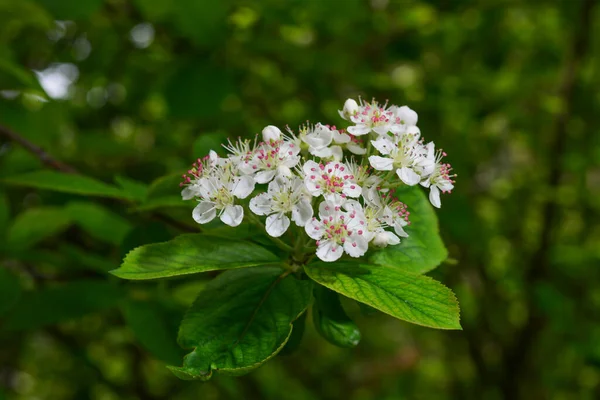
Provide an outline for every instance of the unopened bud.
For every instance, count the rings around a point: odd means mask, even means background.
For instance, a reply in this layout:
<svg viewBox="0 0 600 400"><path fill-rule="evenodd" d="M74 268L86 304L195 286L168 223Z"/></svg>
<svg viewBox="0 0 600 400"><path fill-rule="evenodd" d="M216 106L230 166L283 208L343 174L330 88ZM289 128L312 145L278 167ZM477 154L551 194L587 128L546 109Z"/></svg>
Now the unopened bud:
<svg viewBox="0 0 600 400"><path fill-rule="evenodd" d="M263 141L267 142L272 141L276 141L280 140L281 136L282 133L281 133L280 129L275 126L271 125L265 127L262 131Z"/></svg>

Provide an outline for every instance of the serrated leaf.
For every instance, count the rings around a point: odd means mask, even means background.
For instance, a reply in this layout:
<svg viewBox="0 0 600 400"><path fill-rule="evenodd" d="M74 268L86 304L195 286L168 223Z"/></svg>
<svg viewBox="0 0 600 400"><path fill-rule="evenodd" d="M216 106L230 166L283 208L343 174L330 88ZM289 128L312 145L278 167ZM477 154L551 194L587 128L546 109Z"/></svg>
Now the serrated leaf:
<svg viewBox="0 0 600 400"><path fill-rule="evenodd" d="M16 304L21 294L21 286L18 277L5 268L0 266L0 315L4 314L7 311Z"/></svg>
<svg viewBox="0 0 600 400"><path fill-rule="evenodd" d="M66 211L74 222L91 236L97 239L112 244L119 246L127 234L132 228L131 224L126 220L103 206L91 202L75 201L67 204Z"/></svg>
<svg viewBox="0 0 600 400"><path fill-rule="evenodd" d="M328 341L337 346L350 348L355 346L360 342L361 336L360 332L357 326L346 314L341 304L338 293L328 289L323 286L317 285L314 290L315 302L312 309L313 322L317 331Z"/></svg>
<svg viewBox="0 0 600 400"><path fill-rule="evenodd" d="M293 322L292 327L293 325L292 333L289 338L287 342L283 348L278 355L290 355L296 352L300 345L305 332L306 318L307 313L305 312L295 321Z"/></svg>
<svg viewBox="0 0 600 400"><path fill-rule="evenodd" d="M420 325L441 329L461 329L459 321L459 307L455 296L452 291L440 283L426 276L409 273L397 268L347 262L334 264L318 263L304 267L306 272L310 278L330 289L375 308L396 318Z"/></svg>
<svg viewBox="0 0 600 400"><path fill-rule="evenodd" d="M81 317L87 314L113 307L121 300L122 292L120 288L110 282L86 280L88 281L77 281L51 287L29 293L23 294L20 301L10 310L3 322L2 328L8 330L14 330L33 329Z"/></svg>
<svg viewBox="0 0 600 400"><path fill-rule="evenodd" d="M126 322L133 332L142 346L159 359L169 364L178 363L184 353L176 345L176 336L177 331L176 326L171 327L167 315L173 311L168 310L161 304L156 302L138 301L130 300L125 303L122 310Z"/></svg>
<svg viewBox="0 0 600 400"><path fill-rule="evenodd" d="M121 190L115 187L89 177L81 175L63 173L55 171L40 170L15 176L7 177L2 179L3 182L8 184L61 192L83 195L118 198L127 198L126 194Z"/></svg>
<svg viewBox="0 0 600 400"><path fill-rule="evenodd" d="M432 270L448 257L448 253L439 234L438 222L435 212L421 187L402 187L395 192L398 199L408 205L410 215L411 225L405 228L410 237L401 239L401 244L387 247L377 251L370 256L368 263L396 267L409 272L421 274Z"/></svg>
<svg viewBox="0 0 600 400"><path fill-rule="evenodd" d="M195 350L186 356L182 367L169 367L181 379L210 379L214 371L228 375L240 375L258 367L279 352L287 342L292 332L292 323L304 312L310 303L312 285L309 280L300 280L293 276L284 274L281 269L273 267L258 267L240 270L228 271L215 278L200 294L186 315L180 327L179 338L180 346Z"/></svg>
<svg viewBox="0 0 600 400"><path fill-rule="evenodd" d="M120 268L110 272L120 278L129 279L152 279L217 270L231 269L276 263L279 259L275 255L259 245L243 241L236 241L199 234L185 234L167 242L151 244L134 249L126 256Z"/></svg>
<svg viewBox="0 0 600 400"><path fill-rule="evenodd" d="M40 207L26 210L15 218L8 230L6 246L10 251L21 251L33 246L44 239L58 234L67 228L71 222L69 216L63 209L56 207Z"/></svg>

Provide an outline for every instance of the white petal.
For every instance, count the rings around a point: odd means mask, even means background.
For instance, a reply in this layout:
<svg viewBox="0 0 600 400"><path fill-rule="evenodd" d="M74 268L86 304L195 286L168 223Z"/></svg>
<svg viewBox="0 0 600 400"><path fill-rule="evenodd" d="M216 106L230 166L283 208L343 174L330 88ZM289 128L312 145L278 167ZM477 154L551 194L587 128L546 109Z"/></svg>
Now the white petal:
<svg viewBox="0 0 600 400"><path fill-rule="evenodd" d="M193 218L196 222L200 224L204 224L209 222L215 218L216 214L216 207L215 203L210 202L206 201L202 201L195 207L192 214Z"/></svg>
<svg viewBox="0 0 600 400"><path fill-rule="evenodd" d="M334 160L339 161L343 158L343 152L341 147L336 145L335 145L330 148L331 150L331 154Z"/></svg>
<svg viewBox="0 0 600 400"><path fill-rule="evenodd" d="M358 155L362 155L366 154L366 149L361 147L358 145L354 143L348 143L346 147L351 153Z"/></svg>
<svg viewBox="0 0 600 400"><path fill-rule="evenodd" d="M325 230L322 223L318 220L316 218L312 218L307 222L305 226L305 230L308 236L313 239L318 240L322 237L325 231Z"/></svg>
<svg viewBox="0 0 600 400"><path fill-rule="evenodd" d="M189 185L183 189L181 193L183 201L184 200L189 200L195 197L200 194L198 189L193 185Z"/></svg>
<svg viewBox="0 0 600 400"><path fill-rule="evenodd" d="M406 129L406 133L409 134L413 135L415 138L419 138L421 133L419 128L416 126L410 126Z"/></svg>
<svg viewBox="0 0 600 400"><path fill-rule="evenodd" d="M420 175L418 175L413 169L406 167L405 167L397 169L397 174L402 181L406 184L410 186L413 186L419 183L421 179Z"/></svg>
<svg viewBox="0 0 600 400"><path fill-rule="evenodd" d="M355 126L351 126L347 128L348 133L349 133L355 136L359 136L364 135L370 132L370 128L365 125L357 125Z"/></svg>
<svg viewBox="0 0 600 400"><path fill-rule="evenodd" d="M380 135L386 135L388 132L390 128L390 125L385 125L383 126L374 127L373 130L373 131Z"/></svg>
<svg viewBox="0 0 600 400"><path fill-rule="evenodd" d="M353 182L349 182L347 180L344 184L343 191L344 194L350 197L354 197L355 198L360 196L362 192L362 188L357 184Z"/></svg>
<svg viewBox="0 0 600 400"><path fill-rule="evenodd" d="M322 158L326 158L331 157L332 153L332 152L331 148L327 147L318 148L312 147L310 147L309 150L310 154L314 155L314 156Z"/></svg>
<svg viewBox="0 0 600 400"><path fill-rule="evenodd" d="M348 143L352 140L351 139L349 135L345 133L340 133L339 131L335 130L333 132L333 141L337 144L343 144Z"/></svg>
<svg viewBox="0 0 600 400"><path fill-rule="evenodd" d="M308 221L313 217L314 212L310 202L306 199L302 199L299 203L294 206L292 210L292 219L297 225L301 227L305 226Z"/></svg>
<svg viewBox="0 0 600 400"><path fill-rule="evenodd" d="M389 245L395 245L400 243L400 239L397 236L390 232L384 231L379 231L375 236L372 243L376 246L381 247L385 247Z"/></svg>
<svg viewBox="0 0 600 400"><path fill-rule="evenodd" d="M285 233L288 228L290 224L290 219L282 213L277 213L271 215L267 217L266 222L266 230L269 235L273 237L279 237Z"/></svg>
<svg viewBox="0 0 600 400"><path fill-rule="evenodd" d="M249 205L250 210L254 213L258 215L266 215L271 212L271 208L272 196L267 193L262 193L257 196L251 199Z"/></svg>
<svg viewBox="0 0 600 400"><path fill-rule="evenodd" d="M244 176L236 178L234 182L232 190L232 194L239 199L243 199L249 196L253 191L255 187L255 183L254 179L250 176Z"/></svg>
<svg viewBox="0 0 600 400"><path fill-rule="evenodd" d="M329 201L325 201L320 203L319 208L319 217L322 219L329 218L327 217L334 216L334 217L340 212L340 208L339 205L335 202Z"/></svg>
<svg viewBox="0 0 600 400"><path fill-rule="evenodd" d="M280 129L275 126L271 125L269 125L262 130L262 133L263 141L267 142L272 141L276 141L280 139L282 134L280 130Z"/></svg>
<svg viewBox="0 0 600 400"><path fill-rule="evenodd" d="M407 106L403 106L396 109L396 115L401 119L404 124L409 125L416 125L418 121L418 114Z"/></svg>
<svg viewBox="0 0 600 400"><path fill-rule="evenodd" d="M346 253L352 257L359 257L365 254L368 249L368 242L366 238L362 235L350 235L346 240L344 244L344 249Z"/></svg>
<svg viewBox="0 0 600 400"><path fill-rule="evenodd" d="M336 243L329 240L320 241L320 242L316 252L317 257L323 261L330 262L336 261L342 256L343 252L343 248Z"/></svg>
<svg viewBox="0 0 600 400"><path fill-rule="evenodd" d="M319 175L319 171L320 169L319 164L318 164L312 160L307 160L309 161L306 161L302 168L304 173L306 176L315 175Z"/></svg>
<svg viewBox="0 0 600 400"><path fill-rule="evenodd" d="M311 180L307 177L306 179L305 177L305 185L308 192L311 196L315 196L316 197L321 195L322 193L322 187L317 188L317 183Z"/></svg>
<svg viewBox="0 0 600 400"><path fill-rule="evenodd" d="M434 207L439 208L441 207L440 192L437 186L433 185L430 188L429 199L431 203Z"/></svg>
<svg viewBox="0 0 600 400"><path fill-rule="evenodd" d="M238 226L242 222L244 213L242 206L238 205L230 205L226 206L220 216L221 221L226 224L230 226L234 227Z"/></svg>
<svg viewBox="0 0 600 400"><path fill-rule="evenodd" d="M386 158L378 156L370 156L369 159L370 165L376 170L385 171L389 171L393 169L393 160L390 158Z"/></svg>
<svg viewBox="0 0 600 400"><path fill-rule="evenodd" d="M394 224L394 230L397 235L401 237L409 237L408 233L405 232L403 228L403 224L398 221L397 220ZM403 221L404 223L404 220L400 220Z"/></svg>
<svg viewBox="0 0 600 400"><path fill-rule="evenodd" d="M381 137L376 140L372 140L371 142L372 144L381 154L386 155L390 154L390 153L395 146L393 142L387 138L383 137Z"/></svg>
<svg viewBox="0 0 600 400"><path fill-rule="evenodd" d="M261 171L257 173L254 177L255 181L260 184L262 184L270 182L276 175L277 170L269 170L265 171Z"/></svg>

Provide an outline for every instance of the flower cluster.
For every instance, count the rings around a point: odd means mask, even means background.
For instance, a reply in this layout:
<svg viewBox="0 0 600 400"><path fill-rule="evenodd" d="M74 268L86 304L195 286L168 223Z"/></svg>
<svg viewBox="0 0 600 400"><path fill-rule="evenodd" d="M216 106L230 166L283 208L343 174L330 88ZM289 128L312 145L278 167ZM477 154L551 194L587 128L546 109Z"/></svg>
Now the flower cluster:
<svg viewBox="0 0 600 400"><path fill-rule="evenodd" d="M352 257L361 257L367 252L369 245L383 247L400 243L400 238L408 236L404 228L410 224L408 208L395 195L397 188L403 185L413 186L419 184L429 189L429 200L434 207L441 207L440 193L449 193L453 189L455 176L449 163L441 161L446 154L441 150L436 150L433 142L425 143L417 126L418 114L406 106L398 106L348 99L338 114L351 125L344 129L319 123L300 127L296 133L288 128L286 133L271 125L264 128L260 139L240 139L223 146L229 154L222 158L212 151L204 159L198 159L182 178L182 196L184 200L195 199L198 203L193 212L194 220L203 225L218 216L225 224L235 227L241 224L246 214L248 221L261 225L272 238L279 238L289 231L292 220L297 228L290 233L294 248L300 251L311 249L322 261L335 261L345 253ZM289 250L293 247L277 239ZM313 246L307 240L314 240Z"/></svg>

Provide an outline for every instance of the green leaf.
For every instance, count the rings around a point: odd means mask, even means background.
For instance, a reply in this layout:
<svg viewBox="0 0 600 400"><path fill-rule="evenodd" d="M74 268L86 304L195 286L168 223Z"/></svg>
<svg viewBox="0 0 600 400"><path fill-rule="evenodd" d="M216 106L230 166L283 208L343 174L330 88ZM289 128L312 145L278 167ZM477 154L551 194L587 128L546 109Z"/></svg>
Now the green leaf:
<svg viewBox="0 0 600 400"><path fill-rule="evenodd" d="M110 272L120 278L129 279L152 279L217 270L230 269L276 263L279 259L275 255L257 244L241 241L236 241L199 234L186 234L164 243L157 243L139 247L131 251L125 258L120 268Z"/></svg>
<svg viewBox="0 0 600 400"><path fill-rule="evenodd" d="M184 353L176 346L176 326L170 327L168 315L172 310L167 310L164 306L156 302L138 301L131 300L125 303L123 307L123 313L126 323L131 329L142 346L159 359L170 364L178 363Z"/></svg>
<svg viewBox="0 0 600 400"><path fill-rule="evenodd" d="M26 210L15 218L8 230L6 248L15 251L20 251L31 247L44 239L58 234L67 228L71 222L69 216L63 209L55 207L40 207Z"/></svg>
<svg viewBox="0 0 600 400"><path fill-rule="evenodd" d="M293 322L292 327L293 325L292 333L289 338L287 342L283 348L278 355L291 355L298 350L305 332L306 319L307 313L305 312L295 321Z"/></svg>
<svg viewBox="0 0 600 400"><path fill-rule="evenodd" d="M51 287L29 293L24 293L20 300L7 314L2 327L7 330L16 330L33 329L81 317L87 314L113 307L120 301L122 294L120 288L109 282L89 280L85 281L77 281Z"/></svg>
<svg viewBox="0 0 600 400"><path fill-rule="evenodd" d="M200 294L186 315L180 327L179 342L182 347L195 349L184 358L183 367L169 367L181 379L210 379L214 371L229 375L240 375L258 367L279 352L287 342L292 332L292 324L307 308L311 300L312 283L308 280L300 280L283 272L280 268L268 267L259 267L225 272L212 281Z"/></svg>
<svg viewBox="0 0 600 400"><path fill-rule="evenodd" d="M402 239L400 245L389 246L374 253L369 259L368 263L396 267L408 272L420 274L428 272L436 267L447 258L448 254L440 236L437 219L435 212L422 188L416 187L401 187L396 193L398 199L408 205L410 215L411 225L405 228L410 237Z"/></svg>
<svg viewBox="0 0 600 400"><path fill-rule="evenodd" d="M148 190L148 186L141 182L122 176L116 176L115 181L120 187L128 198L136 201L140 202L144 201L147 195Z"/></svg>
<svg viewBox="0 0 600 400"><path fill-rule="evenodd" d="M7 311L12 307L13 307L18 300L21 294L21 286L18 277L3 267L0 267L0 315L4 314Z"/></svg>
<svg viewBox="0 0 600 400"><path fill-rule="evenodd" d="M357 300L399 319L429 327L443 329L461 329L459 321L459 307L455 296L452 291L440 283L426 276L409 273L397 268L348 262L332 264L320 263L304 267L309 277L326 287L353 299Z"/></svg>
<svg viewBox="0 0 600 400"><path fill-rule="evenodd" d="M103 197L122 198L127 198L124 192L115 187L94 179L81 175L64 173L52 171L41 170L14 176L3 178L2 181L8 184L22 186L68 193Z"/></svg>
<svg viewBox="0 0 600 400"><path fill-rule="evenodd" d="M76 224L94 238L115 245L120 245L125 237L132 227L128 221L104 207L92 202L75 201L69 203L66 208L67 213Z"/></svg>
<svg viewBox="0 0 600 400"><path fill-rule="evenodd" d="M359 329L356 325L346 314L341 304L338 293L319 285L315 287L314 292L315 302L313 306L313 321L316 329L326 340L335 345L349 348L354 347L360 342L361 336Z"/></svg>

